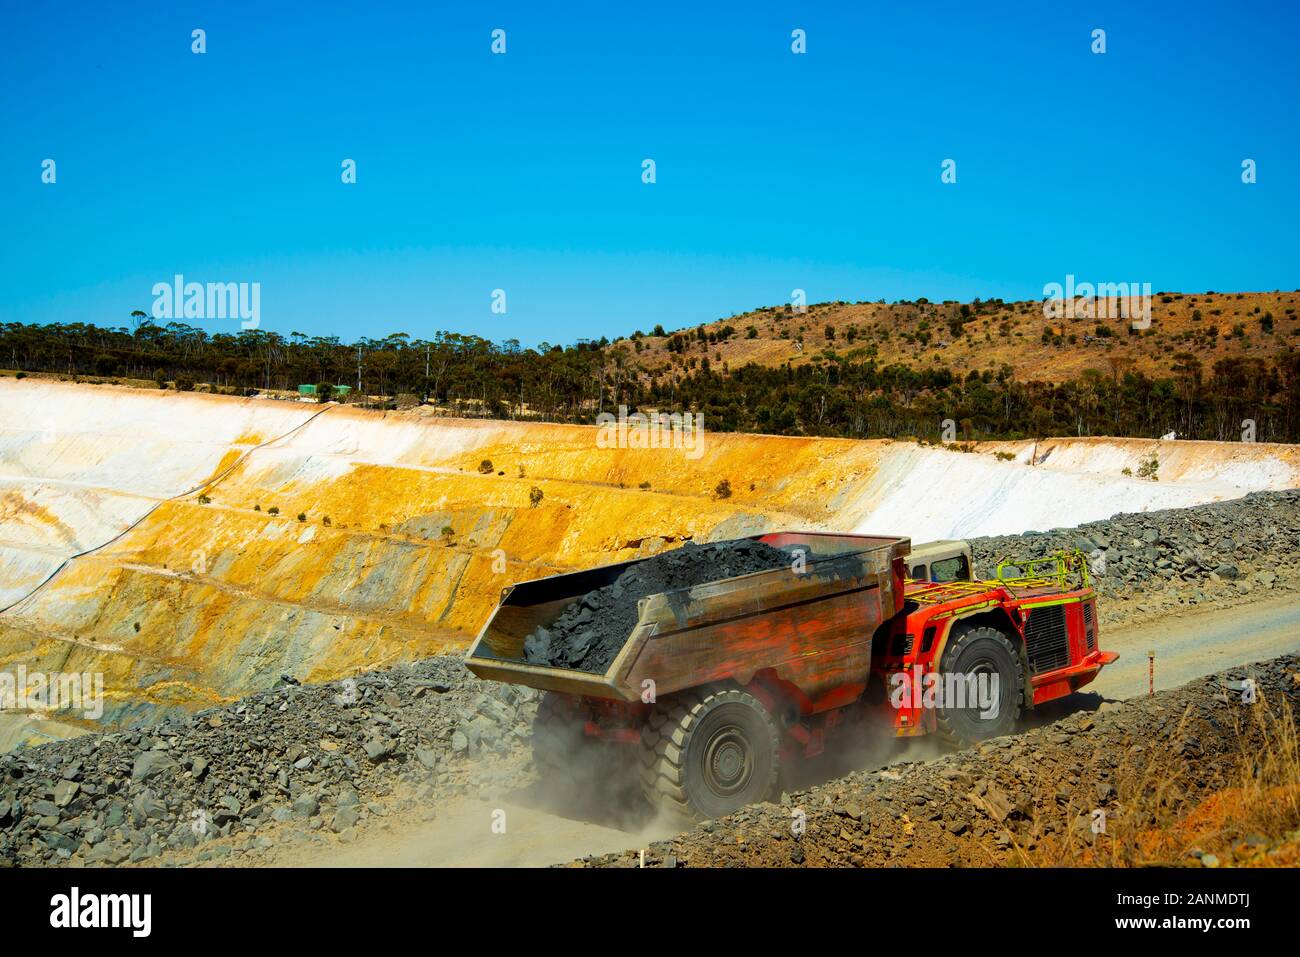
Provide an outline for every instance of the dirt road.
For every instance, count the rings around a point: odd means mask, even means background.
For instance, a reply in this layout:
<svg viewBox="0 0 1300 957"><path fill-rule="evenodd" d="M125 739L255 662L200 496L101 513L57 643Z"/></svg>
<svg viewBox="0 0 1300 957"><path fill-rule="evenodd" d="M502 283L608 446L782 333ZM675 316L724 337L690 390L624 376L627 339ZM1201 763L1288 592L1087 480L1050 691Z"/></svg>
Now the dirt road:
<svg viewBox="0 0 1300 957"><path fill-rule="evenodd" d="M289 846L261 863L275 866L400 867L541 867L590 854L612 853L671 836L681 828L652 818L650 812L638 810L629 818L610 820L608 811L538 796L531 787L496 800L462 799L438 808L436 819L420 822L398 821L362 831L356 843L342 846L325 837L320 845Z"/></svg>
<svg viewBox="0 0 1300 957"><path fill-rule="evenodd" d="M610 820L607 812L546 798L526 789L495 800L464 800L439 808L435 819L421 822L399 821L363 831L354 845L340 845L327 838L319 845L287 847L265 862L281 866L539 866L641 846L675 832L671 823L638 816L623 820ZM1285 594L1244 607L1200 611L1104 634L1102 647L1121 652L1121 660L1108 668L1089 689L1110 703L1147 693L1147 650L1156 650L1156 690L1177 686L1234 665L1263 660L1300 649L1300 595Z"/></svg>
<svg viewBox="0 0 1300 957"><path fill-rule="evenodd" d="M1286 592L1270 599L1228 609L1210 610L1163 619L1155 623L1101 633L1102 648L1120 652L1120 660L1105 669L1090 688L1110 700L1119 700L1148 693L1148 651L1155 650L1155 690L1176 687L1198 677L1236 665L1265 660L1300 649L1300 596Z"/></svg>

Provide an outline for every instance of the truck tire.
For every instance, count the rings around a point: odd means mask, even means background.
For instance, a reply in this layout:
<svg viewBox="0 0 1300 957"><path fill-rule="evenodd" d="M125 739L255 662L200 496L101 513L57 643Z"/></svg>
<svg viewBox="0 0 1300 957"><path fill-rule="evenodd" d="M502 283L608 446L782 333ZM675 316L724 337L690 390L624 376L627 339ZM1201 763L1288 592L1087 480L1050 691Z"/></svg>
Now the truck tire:
<svg viewBox="0 0 1300 957"><path fill-rule="evenodd" d="M945 676L952 674L997 676L997 693L996 714L986 714L968 700L965 707L936 707L938 733L942 738L960 747L965 747L977 742L1011 733L1016 727L1022 708L1025 673L1022 657L1015 645L1002 631L990 626L980 626L954 634L947 643L941 658L939 672Z"/></svg>
<svg viewBox="0 0 1300 957"><path fill-rule="evenodd" d="M569 706L563 696L547 692L541 699L532 727L533 760L539 777L547 777L562 774L570 767L579 748L584 744L583 718Z"/></svg>
<svg viewBox="0 0 1300 957"><path fill-rule="evenodd" d="M551 798L589 807L626 805L629 799L640 804L637 792L635 746L608 742L588 737L584 730L586 715L562 694L546 693L541 700L532 728L533 761L538 780Z"/></svg>
<svg viewBox="0 0 1300 957"><path fill-rule="evenodd" d="M641 787L651 804L680 817L709 819L723 816L743 806L771 798L779 785L779 731L770 714L756 697L738 688L689 691L657 704L642 729L641 754Z"/></svg>

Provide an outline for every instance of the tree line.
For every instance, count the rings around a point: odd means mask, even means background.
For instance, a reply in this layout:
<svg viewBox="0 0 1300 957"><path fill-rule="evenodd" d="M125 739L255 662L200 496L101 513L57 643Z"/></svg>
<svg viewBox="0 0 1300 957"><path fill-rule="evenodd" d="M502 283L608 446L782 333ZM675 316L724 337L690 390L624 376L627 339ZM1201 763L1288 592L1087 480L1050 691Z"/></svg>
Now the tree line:
<svg viewBox="0 0 1300 957"><path fill-rule="evenodd" d="M647 369L627 342L597 341L523 348L515 339L497 343L475 336L442 331L425 340L401 333L356 341L254 330L215 334L177 321L159 325L137 312L129 329L82 324L0 324L0 365L20 373L54 373L80 378L120 378L151 381L160 387L186 389L202 384L229 394L295 389L302 384L345 385L356 392L347 400L391 408L399 401L432 403L460 415L586 423L617 407L703 412L705 429L815 436L921 438L946 441L1072 435L1157 436L1174 430L1183 438L1300 442L1300 354L1289 350L1269 359L1234 357L1220 359L1207 368L1191 353L1179 353L1171 375L1154 377L1119 364L1062 381L1018 380L1009 366L962 375L936 362L918 366L845 356L829 348L800 365L729 367L671 359L669 364Z"/></svg>

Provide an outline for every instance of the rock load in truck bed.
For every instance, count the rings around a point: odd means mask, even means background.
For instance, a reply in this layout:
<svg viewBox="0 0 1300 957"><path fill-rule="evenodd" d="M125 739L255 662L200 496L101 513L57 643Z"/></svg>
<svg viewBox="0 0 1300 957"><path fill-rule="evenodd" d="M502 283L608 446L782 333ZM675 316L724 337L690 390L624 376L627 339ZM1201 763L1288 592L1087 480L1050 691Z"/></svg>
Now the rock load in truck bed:
<svg viewBox="0 0 1300 957"><path fill-rule="evenodd" d="M638 621L638 600L652 595L710 582L791 565L794 550L780 549L748 538L701 545L690 541L678 548L633 565L609 585L589 592L569 605L548 628L538 627L524 640L525 660L531 664L579 670L598 674L606 672Z"/></svg>

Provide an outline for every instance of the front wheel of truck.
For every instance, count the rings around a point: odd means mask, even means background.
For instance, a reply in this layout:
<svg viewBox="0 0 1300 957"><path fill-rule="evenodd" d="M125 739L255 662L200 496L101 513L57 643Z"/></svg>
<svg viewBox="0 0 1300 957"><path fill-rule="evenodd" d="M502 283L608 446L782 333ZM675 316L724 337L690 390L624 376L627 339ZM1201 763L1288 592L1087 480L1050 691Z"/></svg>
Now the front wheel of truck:
<svg viewBox="0 0 1300 957"><path fill-rule="evenodd" d="M959 747L1011 733L1015 729L1022 709L1025 675L1022 660L1017 648L1004 633L993 627L979 626L962 631L948 640L943 652L939 668L942 678L940 704L935 708L939 735Z"/></svg>
<svg viewBox="0 0 1300 957"><path fill-rule="evenodd" d="M641 754L641 787L652 804L680 816L708 819L723 816L743 806L771 798L779 785L779 731L772 717L758 699L739 688L691 691L657 704L642 729Z"/></svg>

